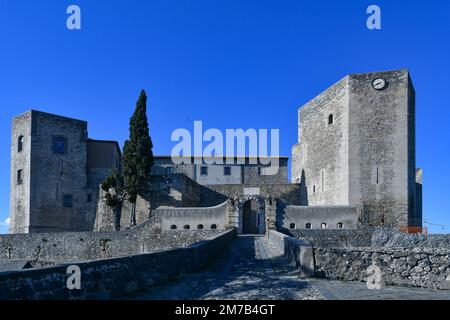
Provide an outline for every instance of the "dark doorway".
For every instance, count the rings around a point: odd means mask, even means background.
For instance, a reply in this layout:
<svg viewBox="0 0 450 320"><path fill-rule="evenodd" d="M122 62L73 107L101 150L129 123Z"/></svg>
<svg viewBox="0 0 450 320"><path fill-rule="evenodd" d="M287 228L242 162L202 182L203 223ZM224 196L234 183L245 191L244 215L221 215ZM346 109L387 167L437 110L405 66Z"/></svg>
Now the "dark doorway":
<svg viewBox="0 0 450 320"><path fill-rule="evenodd" d="M257 202L254 200L250 200L246 202L245 202L243 206L243 224L242 233L245 234L255 234L259 233L258 224L257 213L258 205L257 207Z"/></svg>

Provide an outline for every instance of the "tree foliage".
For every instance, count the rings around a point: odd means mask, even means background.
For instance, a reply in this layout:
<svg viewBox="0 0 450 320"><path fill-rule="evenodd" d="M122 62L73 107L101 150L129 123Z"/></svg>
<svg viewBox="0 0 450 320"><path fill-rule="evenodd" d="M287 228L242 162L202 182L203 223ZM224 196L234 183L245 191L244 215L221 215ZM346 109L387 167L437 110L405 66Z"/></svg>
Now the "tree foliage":
<svg viewBox="0 0 450 320"><path fill-rule="evenodd" d="M104 198L106 205L113 209L114 213L114 226L116 231L120 230L121 211L124 201L128 199L129 195L127 191L124 186L124 181L123 176L119 170L114 167L110 175L102 182L101 187L104 192Z"/></svg>
<svg viewBox="0 0 450 320"><path fill-rule="evenodd" d="M135 203L138 194L150 192L150 185L149 181L151 169L154 161L152 149L153 145L149 133L148 122L146 113L147 109L146 105L147 97L145 91L142 90L138 99L134 113L130 120L130 136L124 145L122 160L124 180L125 187L129 194L129 202Z"/></svg>

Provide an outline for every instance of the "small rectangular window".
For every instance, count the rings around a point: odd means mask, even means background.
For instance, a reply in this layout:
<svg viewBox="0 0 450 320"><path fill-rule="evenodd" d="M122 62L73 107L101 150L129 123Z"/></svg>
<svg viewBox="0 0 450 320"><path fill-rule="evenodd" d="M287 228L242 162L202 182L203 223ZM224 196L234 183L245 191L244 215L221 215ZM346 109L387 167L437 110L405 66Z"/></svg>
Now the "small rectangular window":
<svg viewBox="0 0 450 320"><path fill-rule="evenodd" d="M63 206L67 208L71 208L72 206L72 195L70 194L64 194L63 197Z"/></svg>
<svg viewBox="0 0 450 320"><path fill-rule="evenodd" d="M201 175L207 175L208 173L208 167L204 166L201 167L201 173L200 171Z"/></svg>
<svg viewBox="0 0 450 320"><path fill-rule="evenodd" d="M91 202L92 200L92 195L90 194L88 194L87 198L87 202Z"/></svg>
<svg viewBox="0 0 450 320"><path fill-rule="evenodd" d="M166 174L173 174L174 171L172 166L168 167L166 167L165 170Z"/></svg>
<svg viewBox="0 0 450 320"><path fill-rule="evenodd" d="M261 175L262 169L261 167L258 167L258 175Z"/></svg>
<svg viewBox="0 0 450 320"><path fill-rule="evenodd" d="M231 167L227 166L225 166L224 169L224 175L231 175Z"/></svg>
<svg viewBox="0 0 450 320"><path fill-rule="evenodd" d="M66 138L61 136L54 136L52 140L52 149L53 153L58 154L66 154L67 146Z"/></svg>
<svg viewBox="0 0 450 320"><path fill-rule="evenodd" d="M20 184L18 185L22 184L23 180L23 170L18 170L17 173L17 184Z"/></svg>

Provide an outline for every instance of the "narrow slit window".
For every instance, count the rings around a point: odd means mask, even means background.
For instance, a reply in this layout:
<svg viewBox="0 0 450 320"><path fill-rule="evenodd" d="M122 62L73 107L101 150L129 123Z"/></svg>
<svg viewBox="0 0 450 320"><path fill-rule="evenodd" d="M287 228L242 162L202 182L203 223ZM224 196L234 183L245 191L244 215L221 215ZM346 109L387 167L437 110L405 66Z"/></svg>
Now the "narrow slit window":
<svg viewBox="0 0 450 320"><path fill-rule="evenodd" d="M333 123L333 114L330 114L328 117L328 125L334 124Z"/></svg>
<svg viewBox="0 0 450 320"><path fill-rule="evenodd" d="M379 184L379 169L380 168L376 167L376 184Z"/></svg>
<svg viewBox="0 0 450 320"><path fill-rule="evenodd" d="M21 134L21 136L19 136L18 141L18 152L21 152L23 150L23 146L24 138Z"/></svg>
<svg viewBox="0 0 450 320"><path fill-rule="evenodd" d="M321 170L321 179L322 177L321 181L322 179L321 184L321 190L323 193L324 189L324 170Z"/></svg>
<svg viewBox="0 0 450 320"><path fill-rule="evenodd" d="M23 170L18 170L17 173L17 183L18 185L22 184L23 180Z"/></svg>

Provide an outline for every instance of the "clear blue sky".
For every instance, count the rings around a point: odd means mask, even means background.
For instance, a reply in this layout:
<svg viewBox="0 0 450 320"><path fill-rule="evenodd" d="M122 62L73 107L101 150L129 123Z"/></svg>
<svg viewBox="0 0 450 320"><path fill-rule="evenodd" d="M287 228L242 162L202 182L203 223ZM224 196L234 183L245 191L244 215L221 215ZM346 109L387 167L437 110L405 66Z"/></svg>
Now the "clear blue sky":
<svg viewBox="0 0 450 320"><path fill-rule="evenodd" d="M297 108L349 73L409 68L417 93L417 165L424 169L424 216L434 223L447 225L446 233L450 231L450 207L448 183L450 179L450 108L450 1L366 1L203 0L94 1L74 0L42 1L0 0L0 233L5 232L4 220L9 216L10 118L31 108L88 120L90 138L125 140L128 134L128 122L141 88L147 90L150 128L156 154L168 154L174 144L169 139L174 128L192 128L194 120L201 120L207 128L280 128L281 154L288 155L297 138ZM366 27L366 8L373 3L382 8L382 30L369 31ZM71 31L66 28L66 9L71 3L81 6L82 31ZM442 231L438 228L430 229L435 232Z"/></svg>

